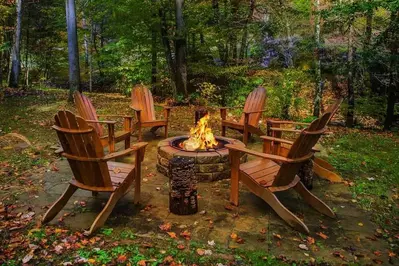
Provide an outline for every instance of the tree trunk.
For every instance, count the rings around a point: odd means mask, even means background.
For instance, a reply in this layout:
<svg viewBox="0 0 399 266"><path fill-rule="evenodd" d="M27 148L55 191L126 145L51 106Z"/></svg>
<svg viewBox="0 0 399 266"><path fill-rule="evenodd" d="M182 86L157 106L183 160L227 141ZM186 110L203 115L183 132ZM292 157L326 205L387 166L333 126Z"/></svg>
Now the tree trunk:
<svg viewBox="0 0 399 266"><path fill-rule="evenodd" d="M254 0L250 0L249 3L249 12L247 17L245 21L244 22L244 31L241 43L239 57L242 61L246 56L247 45L248 37L248 24L252 21L252 17L253 15L256 3L256 1Z"/></svg>
<svg viewBox="0 0 399 266"><path fill-rule="evenodd" d="M151 73L151 82L153 91L157 90L156 89L157 79L157 32L155 28L153 26L152 33L152 41L151 54L152 54L151 61L152 70Z"/></svg>
<svg viewBox="0 0 399 266"><path fill-rule="evenodd" d="M354 79L354 38L353 19L352 17L350 23L349 28L348 49L348 75L347 84L348 104L348 108L346 118L346 126L349 127L353 127L354 125L354 110L355 106Z"/></svg>
<svg viewBox="0 0 399 266"><path fill-rule="evenodd" d="M75 5L75 0L66 0L66 15L67 23L68 45L69 72L69 101L73 102L73 93L77 90L81 91L80 86L80 76L79 55L77 33L76 12Z"/></svg>
<svg viewBox="0 0 399 266"><path fill-rule="evenodd" d="M173 97L176 98L177 89L176 88L176 65L174 60L172 56L172 51L169 38L168 35L168 30L167 32L168 27L166 18L166 14L162 6L159 10L159 14L161 21L161 35L162 43L164 47L164 51L169 73L171 80L171 84L173 92Z"/></svg>
<svg viewBox="0 0 399 266"><path fill-rule="evenodd" d="M175 46L176 52L175 50L176 56L176 81L177 91L183 95L186 99L188 97L187 86L187 71L186 48L186 30L185 28L183 14L184 0L176 0L176 37Z"/></svg>
<svg viewBox="0 0 399 266"><path fill-rule="evenodd" d="M367 11L366 16L366 22L365 39L365 48L369 48L369 46L371 42L372 32L373 14L373 10L371 7L370 10ZM370 3L371 3L371 0L367 1Z"/></svg>
<svg viewBox="0 0 399 266"><path fill-rule="evenodd" d="M25 54L25 85L28 89L29 85L29 50L30 32L30 16L29 7L28 10L26 17L27 17L26 34Z"/></svg>
<svg viewBox="0 0 399 266"><path fill-rule="evenodd" d="M315 19L315 41L316 45L315 54L315 73L316 83L314 103L313 116L318 117L320 116L321 105L323 92L323 82L321 74L321 60L320 56L321 50L321 25L320 0L315 0L314 2L316 14Z"/></svg>
<svg viewBox="0 0 399 266"><path fill-rule="evenodd" d="M391 15L390 28L389 33L390 37L388 41L390 50L390 82L388 90L387 108L385 121L384 124L384 130L389 130L392 126L394 119L395 106L397 99L397 94L399 91L398 62L399 38L399 10L395 11L392 11Z"/></svg>
<svg viewBox="0 0 399 266"><path fill-rule="evenodd" d="M22 13L22 0L17 0L17 17L15 33L13 49L12 50L11 60L12 60L10 76L9 81L9 86L13 88L18 88L18 84L21 65L20 67L20 51L21 35L22 27L21 29Z"/></svg>

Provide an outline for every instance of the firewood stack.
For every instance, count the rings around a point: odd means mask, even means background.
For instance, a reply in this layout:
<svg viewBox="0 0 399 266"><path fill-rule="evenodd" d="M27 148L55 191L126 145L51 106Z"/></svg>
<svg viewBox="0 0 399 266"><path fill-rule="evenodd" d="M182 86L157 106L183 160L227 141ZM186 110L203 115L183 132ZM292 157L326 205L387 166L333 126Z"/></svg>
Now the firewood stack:
<svg viewBox="0 0 399 266"><path fill-rule="evenodd" d="M180 215L186 215L193 214L198 212L197 187L197 180L194 169L195 163L193 158L176 157L171 159L169 163L169 178L170 182L169 205L170 211L175 214Z"/></svg>

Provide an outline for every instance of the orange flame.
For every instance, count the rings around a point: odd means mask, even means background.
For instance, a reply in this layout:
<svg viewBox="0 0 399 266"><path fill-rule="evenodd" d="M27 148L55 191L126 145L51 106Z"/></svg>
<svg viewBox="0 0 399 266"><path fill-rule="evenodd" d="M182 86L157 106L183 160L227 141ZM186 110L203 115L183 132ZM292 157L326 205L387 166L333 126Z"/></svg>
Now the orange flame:
<svg viewBox="0 0 399 266"><path fill-rule="evenodd" d="M208 127L209 114L206 115L200 119L196 126L190 129L190 138L183 143L184 148L187 150L204 150L208 148L214 148L218 143L215 138L212 132L211 128Z"/></svg>

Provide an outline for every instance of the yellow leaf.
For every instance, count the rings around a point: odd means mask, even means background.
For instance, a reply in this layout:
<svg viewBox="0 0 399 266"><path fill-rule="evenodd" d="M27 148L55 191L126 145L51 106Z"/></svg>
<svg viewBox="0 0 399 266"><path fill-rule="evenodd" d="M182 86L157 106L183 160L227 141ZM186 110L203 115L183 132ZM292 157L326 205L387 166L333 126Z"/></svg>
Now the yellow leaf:
<svg viewBox="0 0 399 266"><path fill-rule="evenodd" d="M360 227L364 226L363 223L359 222L358 225L358 226L362 226Z"/></svg>
<svg viewBox="0 0 399 266"><path fill-rule="evenodd" d="M233 233L230 235L231 239L236 239L237 238L237 234Z"/></svg>
<svg viewBox="0 0 399 266"><path fill-rule="evenodd" d="M177 238L176 233L172 232L167 232L168 235L172 238Z"/></svg>

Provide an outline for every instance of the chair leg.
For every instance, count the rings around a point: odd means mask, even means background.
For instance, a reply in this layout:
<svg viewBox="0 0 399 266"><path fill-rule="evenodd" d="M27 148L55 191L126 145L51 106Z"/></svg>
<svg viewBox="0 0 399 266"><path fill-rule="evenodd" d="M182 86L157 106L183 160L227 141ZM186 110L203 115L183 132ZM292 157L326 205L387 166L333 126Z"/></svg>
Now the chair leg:
<svg viewBox="0 0 399 266"><path fill-rule="evenodd" d="M342 177L332 171L331 170L324 167L317 162L319 162L319 158L318 160L314 160L313 169L314 173L318 176L331 182L338 183L343 182L343 181Z"/></svg>
<svg viewBox="0 0 399 266"><path fill-rule="evenodd" d="M265 188L260 196L260 197L271 206L276 213L292 227L299 231L303 232L304 233L309 234L309 230L307 226L296 216L285 207L278 199L273 193L266 188L266 190Z"/></svg>
<svg viewBox="0 0 399 266"><path fill-rule="evenodd" d="M62 195L49 209L44 216L42 220L43 225L44 224L52 220L62 209L66 204L70 198L74 193L77 189L77 187L70 184L63 194Z"/></svg>
<svg viewBox="0 0 399 266"><path fill-rule="evenodd" d="M96 218L91 227L88 233L90 235L99 228L102 227L114 208L119 199L123 196L126 189L124 189L121 187L116 190L116 191L112 193L107 203L104 208L101 212Z"/></svg>
<svg viewBox="0 0 399 266"><path fill-rule="evenodd" d="M309 191L306 188L301 182L298 182L294 187L294 188L301 196L304 200L306 202L315 209L321 213L332 218L335 218L336 216L334 212L322 201L314 195Z"/></svg>
<svg viewBox="0 0 399 266"><path fill-rule="evenodd" d="M142 129L141 125L138 125L138 142L141 142L142 140Z"/></svg>
<svg viewBox="0 0 399 266"><path fill-rule="evenodd" d="M125 140L125 149L131 148L130 147L130 136L128 136Z"/></svg>
<svg viewBox="0 0 399 266"><path fill-rule="evenodd" d="M165 138L168 138L168 124L166 124L165 127L165 132L164 130L165 134Z"/></svg>
<svg viewBox="0 0 399 266"><path fill-rule="evenodd" d="M226 136L226 128L227 127L223 126L222 127L221 135L224 137Z"/></svg>

